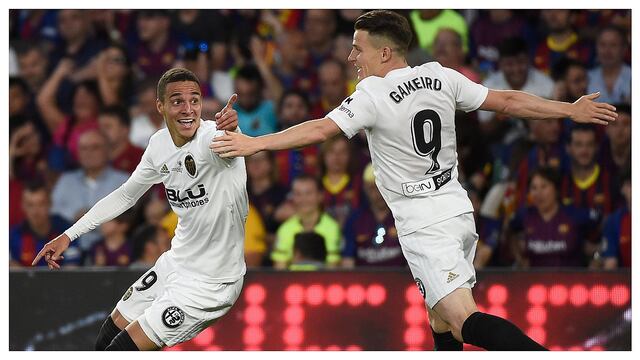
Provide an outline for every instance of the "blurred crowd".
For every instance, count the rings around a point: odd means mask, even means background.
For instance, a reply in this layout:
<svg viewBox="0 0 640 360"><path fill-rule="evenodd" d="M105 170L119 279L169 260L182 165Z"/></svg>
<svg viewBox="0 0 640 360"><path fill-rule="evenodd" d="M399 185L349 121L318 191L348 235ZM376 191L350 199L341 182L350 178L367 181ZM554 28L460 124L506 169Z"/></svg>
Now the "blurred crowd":
<svg viewBox="0 0 640 360"><path fill-rule="evenodd" d="M242 132L254 136L272 133L313 118L323 117L355 89L354 67L346 61L351 48L354 21L364 10L159 10L66 10L10 10L9 153L10 266L28 266L45 243L61 233L103 197L120 186L134 170L152 134L166 125L156 109L156 84L162 73L172 67L187 67L199 77L204 98L202 117L210 120L234 92L239 95L236 105ZM473 202L479 239L475 267L497 266L523 268L568 266L601 269L630 267L631 249L631 10L492 10L397 10L408 18L415 35L407 61L413 66L434 60L494 89L523 90L546 98L571 102L588 93L600 92L599 100L615 105L620 118L606 127L577 125L566 119L527 121L489 112L459 113L456 117L460 180ZM339 136L318 146L275 152L261 152L246 159L250 208L246 226L245 255L248 266L296 270L391 266L406 266L391 214L375 184L365 137L356 135L351 141ZM169 246L178 220L168 205L162 184L154 186L135 207L78 239L65 253L64 266L150 267Z"/></svg>

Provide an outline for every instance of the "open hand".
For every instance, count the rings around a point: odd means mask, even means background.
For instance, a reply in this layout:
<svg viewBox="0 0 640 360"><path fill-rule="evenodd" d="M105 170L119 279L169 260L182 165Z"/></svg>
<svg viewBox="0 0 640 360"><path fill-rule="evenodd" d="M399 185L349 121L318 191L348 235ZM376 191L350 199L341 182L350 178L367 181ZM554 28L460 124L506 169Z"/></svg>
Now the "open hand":
<svg viewBox="0 0 640 360"><path fill-rule="evenodd" d="M225 135L214 138L209 147L222 158L231 158L241 156L250 156L261 150L258 145L258 140L247 135L225 131Z"/></svg>
<svg viewBox="0 0 640 360"><path fill-rule="evenodd" d="M234 93L229 99L226 105L222 110L215 114L215 119L217 126L217 130L224 130L235 131L237 127L238 123L238 118L237 111L233 109L233 104L237 101L238 95Z"/></svg>
<svg viewBox="0 0 640 360"><path fill-rule="evenodd" d="M573 103L574 111L571 117L573 121L580 123L592 123L604 125L608 125L608 123L617 119L616 108L610 104L604 103L600 103L593 101L600 96L599 92L589 94L581 97Z"/></svg>

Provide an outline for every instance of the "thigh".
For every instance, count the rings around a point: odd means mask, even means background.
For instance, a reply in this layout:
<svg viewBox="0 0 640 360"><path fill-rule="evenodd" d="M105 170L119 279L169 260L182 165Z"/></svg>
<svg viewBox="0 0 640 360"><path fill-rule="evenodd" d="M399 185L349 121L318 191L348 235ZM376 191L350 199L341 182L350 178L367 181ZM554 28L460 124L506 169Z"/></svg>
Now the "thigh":
<svg viewBox="0 0 640 360"><path fill-rule="evenodd" d="M475 283L475 272L472 262L473 257L468 255L474 245L470 243L470 239L475 239L475 227L472 229L459 218L465 214L424 228L400 238L402 249L416 283L428 306L432 308L443 298L458 288L471 288Z"/></svg>
<svg viewBox="0 0 640 360"><path fill-rule="evenodd" d="M116 305L116 309L127 322L131 323L136 319L158 298L162 295L165 289L165 279L170 272L165 263L159 259L153 267L147 271L128 288L123 296Z"/></svg>
<svg viewBox="0 0 640 360"><path fill-rule="evenodd" d="M186 278L176 274L167 278L167 285L163 294L150 305L138 319L139 324L149 338L160 347L173 345L190 340L218 319L228 312L237 299L242 287L242 278L234 283L212 284L206 284L194 279Z"/></svg>

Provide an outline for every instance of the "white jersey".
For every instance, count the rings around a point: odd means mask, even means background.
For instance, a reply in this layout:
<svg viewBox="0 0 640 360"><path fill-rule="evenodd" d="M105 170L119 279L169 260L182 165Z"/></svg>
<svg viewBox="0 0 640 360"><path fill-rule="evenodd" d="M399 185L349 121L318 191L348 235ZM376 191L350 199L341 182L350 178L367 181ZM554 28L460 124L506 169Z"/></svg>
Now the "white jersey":
<svg viewBox="0 0 640 360"><path fill-rule="evenodd" d="M167 129L161 129L152 136L139 164L131 176L122 187L103 199L71 228L65 232L73 239L86 229L113 218L131 206L151 185L162 182L166 189L167 198L172 209L178 215L178 224L171 242L171 248L166 254L185 271L200 279L213 282L230 282L238 280L245 274L244 247L245 220L248 214L248 198L246 190L246 174L244 158L222 159L208 147L215 136L221 135L223 131L217 131L215 121L202 121L193 139L181 147L175 146Z"/></svg>
<svg viewBox="0 0 640 360"><path fill-rule="evenodd" d="M354 93L328 115L350 139L361 129L365 130L370 150L376 183L394 216L399 235L405 235L427 226L464 213L473 211L472 205L465 191L458 181L455 122L455 110L473 111L483 103L488 93L488 88L471 81L456 71L442 66L435 61L415 67L408 67L391 71L385 77L369 76L358 84Z"/></svg>

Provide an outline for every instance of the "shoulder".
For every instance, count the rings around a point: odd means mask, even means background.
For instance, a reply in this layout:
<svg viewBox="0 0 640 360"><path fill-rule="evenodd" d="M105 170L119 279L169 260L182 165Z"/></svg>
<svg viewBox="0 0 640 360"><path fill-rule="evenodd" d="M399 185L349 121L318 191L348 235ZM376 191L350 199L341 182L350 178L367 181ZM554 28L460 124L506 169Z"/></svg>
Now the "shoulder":
<svg viewBox="0 0 640 360"><path fill-rule="evenodd" d="M120 170L118 170L110 167L107 169L109 177L117 181L124 180L126 181L129 177L129 174Z"/></svg>
<svg viewBox="0 0 640 360"><path fill-rule="evenodd" d="M65 230L69 227L71 226L65 219L58 215L52 215L51 218L51 222L53 227L55 231L60 232L64 231Z"/></svg>
<svg viewBox="0 0 640 360"><path fill-rule="evenodd" d="M321 218L318 225L322 227L330 228L334 229L337 228L339 229L340 227L337 221L328 214L328 213L324 212L321 216Z"/></svg>
<svg viewBox="0 0 640 360"><path fill-rule="evenodd" d="M170 138L169 132L167 128L165 127L155 132L149 139L148 146L146 147L150 148L153 146L157 146L157 144L162 144L166 139Z"/></svg>

